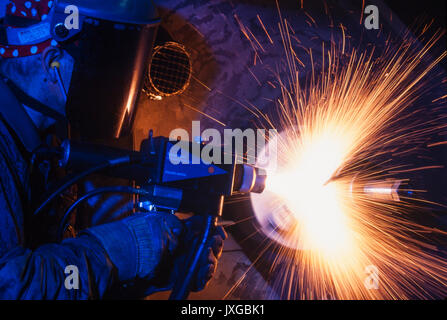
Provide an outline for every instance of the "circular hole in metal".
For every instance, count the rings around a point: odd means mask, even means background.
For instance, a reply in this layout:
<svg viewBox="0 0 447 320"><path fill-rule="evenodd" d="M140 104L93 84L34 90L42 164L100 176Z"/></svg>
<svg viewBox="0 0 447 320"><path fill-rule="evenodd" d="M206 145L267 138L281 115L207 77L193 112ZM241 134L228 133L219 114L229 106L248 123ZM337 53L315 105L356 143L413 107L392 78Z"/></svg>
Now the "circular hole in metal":
<svg viewBox="0 0 447 320"><path fill-rule="evenodd" d="M144 91L151 96L168 96L180 94L186 90L190 83L192 67L191 64L190 56L183 45L173 42L168 42L155 48L152 57L152 59L146 78Z"/></svg>

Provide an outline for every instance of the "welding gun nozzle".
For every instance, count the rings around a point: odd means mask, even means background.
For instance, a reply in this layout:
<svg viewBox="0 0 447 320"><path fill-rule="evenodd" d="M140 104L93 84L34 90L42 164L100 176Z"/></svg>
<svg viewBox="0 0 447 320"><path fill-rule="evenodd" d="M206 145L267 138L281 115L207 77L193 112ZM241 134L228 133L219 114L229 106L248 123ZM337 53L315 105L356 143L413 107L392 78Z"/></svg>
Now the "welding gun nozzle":
<svg viewBox="0 0 447 320"><path fill-rule="evenodd" d="M241 181L240 186L238 191L242 193L261 193L264 191L266 182L267 174L265 170L260 168L245 164L242 164L240 171Z"/></svg>

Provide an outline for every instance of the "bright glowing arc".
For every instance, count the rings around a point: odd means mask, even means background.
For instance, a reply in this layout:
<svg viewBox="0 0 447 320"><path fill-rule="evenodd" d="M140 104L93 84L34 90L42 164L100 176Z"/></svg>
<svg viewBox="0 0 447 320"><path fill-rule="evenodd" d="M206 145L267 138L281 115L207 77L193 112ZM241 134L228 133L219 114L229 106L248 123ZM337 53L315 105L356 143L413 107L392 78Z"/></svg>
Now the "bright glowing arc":
<svg viewBox="0 0 447 320"><path fill-rule="evenodd" d="M295 235L299 239L297 243L308 249L321 251L327 254L339 254L349 248L349 230L347 222L347 212L343 211L342 188L338 188L337 182L329 182L343 162L345 150L339 140L333 138L328 134L323 134L319 137L307 140L295 141L297 145L296 154L291 156L285 170L272 175L269 179L267 185L268 189L282 199L291 211L299 227L292 228L289 232L300 233Z"/></svg>

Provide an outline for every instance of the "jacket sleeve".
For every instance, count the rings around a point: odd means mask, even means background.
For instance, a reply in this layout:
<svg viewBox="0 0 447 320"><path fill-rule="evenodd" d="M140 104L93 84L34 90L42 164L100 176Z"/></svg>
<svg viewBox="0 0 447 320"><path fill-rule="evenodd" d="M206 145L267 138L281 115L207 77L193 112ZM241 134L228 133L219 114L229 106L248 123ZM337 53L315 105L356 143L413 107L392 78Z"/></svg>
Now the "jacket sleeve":
<svg viewBox="0 0 447 320"><path fill-rule="evenodd" d="M153 268L156 264L154 252L150 249L157 245L156 235L152 234L150 228L145 218L136 216L120 221L86 230L78 238L65 240L60 244L51 244L45 245L33 251L21 247L17 247L9 251L0 258L0 299L91 299L102 298L117 281L127 281L141 275L150 276Z"/></svg>

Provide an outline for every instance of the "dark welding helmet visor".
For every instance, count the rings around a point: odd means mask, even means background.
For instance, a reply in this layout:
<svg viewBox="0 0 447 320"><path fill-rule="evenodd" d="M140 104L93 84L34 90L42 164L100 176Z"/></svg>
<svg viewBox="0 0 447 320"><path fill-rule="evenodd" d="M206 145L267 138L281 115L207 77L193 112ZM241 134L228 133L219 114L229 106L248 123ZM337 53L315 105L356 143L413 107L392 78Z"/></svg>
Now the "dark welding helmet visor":
<svg viewBox="0 0 447 320"><path fill-rule="evenodd" d="M126 1L118 0L58 0L52 17L51 28L53 37L72 55L75 61L71 82L68 92L66 109L73 133L83 139L88 140L118 138L129 133L135 115L137 102L141 89L145 71L149 62L159 22L156 10L152 2L147 0L130 0ZM72 10L78 10L79 16L79 28L73 28L73 20L69 16L77 13Z"/></svg>

